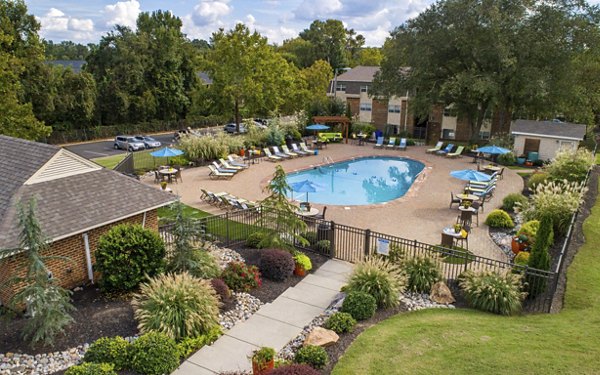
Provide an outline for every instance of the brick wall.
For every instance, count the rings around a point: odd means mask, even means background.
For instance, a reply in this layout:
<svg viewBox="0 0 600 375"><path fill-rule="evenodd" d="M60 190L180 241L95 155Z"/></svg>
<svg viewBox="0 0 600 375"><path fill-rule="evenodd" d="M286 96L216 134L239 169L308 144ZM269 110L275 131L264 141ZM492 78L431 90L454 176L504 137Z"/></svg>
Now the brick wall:
<svg viewBox="0 0 600 375"><path fill-rule="evenodd" d="M359 116L360 112L360 99L358 98L347 98L347 103L350 108L350 109L352 116Z"/></svg>
<svg viewBox="0 0 600 375"><path fill-rule="evenodd" d="M471 138L471 129L466 118L462 117L459 116L457 120L456 130L455 135L455 140L463 142L468 142Z"/></svg>
<svg viewBox="0 0 600 375"><path fill-rule="evenodd" d="M388 116L388 100L383 100L373 99L372 104L372 112L371 116L372 122L378 129L383 129L388 122L387 120Z"/></svg>
<svg viewBox="0 0 600 375"><path fill-rule="evenodd" d="M59 285L66 288L73 288L89 282L87 271L83 234L78 234L61 240L53 242L43 255L48 256L68 257L68 261L55 259L47 261L46 265L55 278L59 279ZM0 261L0 285L2 285L9 279L16 275L25 276L27 260L25 254L21 253ZM99 237L115 225L125 223L142 224L144 214L140 214L109 225L97 228L87 232L92 258L92 263L96 263L94 257ZM17 284L7 288L0 289L0 302L6 303L12 295L23 288L24 284ZM158 232L158 219L156 209L146 213L145 227ZM99 276L95 273L94 279Z"/></svg>

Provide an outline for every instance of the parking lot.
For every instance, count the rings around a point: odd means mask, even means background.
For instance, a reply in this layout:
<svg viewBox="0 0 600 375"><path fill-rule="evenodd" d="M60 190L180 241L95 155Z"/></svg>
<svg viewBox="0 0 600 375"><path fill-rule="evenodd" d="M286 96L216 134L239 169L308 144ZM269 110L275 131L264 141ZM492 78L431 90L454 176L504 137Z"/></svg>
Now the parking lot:
<svg viewBox="0 0 600 375"><path fill-rule="evenodd" d="M114 140L104 140L102 141L92 142L63 146L68 150L77 154L87 159L91 159L125 153L125 150L116 150L113 148ZM170 146L173 142L173 136L174 132L170 132L170 133L158 135L152 135L153 138L162 143L162 146Z"/></svg>

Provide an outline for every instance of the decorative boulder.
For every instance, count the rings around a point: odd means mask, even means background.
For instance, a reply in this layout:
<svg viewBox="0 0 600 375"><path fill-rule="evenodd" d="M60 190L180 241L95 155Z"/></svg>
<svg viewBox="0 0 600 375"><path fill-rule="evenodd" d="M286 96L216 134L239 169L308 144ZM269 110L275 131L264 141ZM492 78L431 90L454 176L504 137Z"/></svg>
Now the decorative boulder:
<svg viewBox="0 0 600 375"><path fill-rule="evenodd" d="M304 342L304 345L324 346L323 347L331 345L335 343L339 340L339 336L333 331L320 327L315 327L308 335Z"/></svg>
<svg viewBox="0 0 600 375"><path fill-rule="evenodd" d="M452 294L450 290L444 282L440 280L440 282L435 283L432 287L430 294L430 299L434 302L441 304L450 304L455 302L455 299Z"/></svg>

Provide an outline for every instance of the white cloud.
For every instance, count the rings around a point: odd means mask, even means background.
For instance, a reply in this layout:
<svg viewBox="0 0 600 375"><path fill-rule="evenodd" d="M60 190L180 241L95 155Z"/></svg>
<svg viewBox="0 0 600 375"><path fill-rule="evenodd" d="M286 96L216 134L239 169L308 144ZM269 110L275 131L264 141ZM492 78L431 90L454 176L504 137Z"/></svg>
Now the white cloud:
<svg viewBox="0 0 600 375"><path fill-rule="evenodd" d="M46 17L55 18L60 17L64 17L65 15L65 13L64 13L58 9L54 8L50 8L49 12L46 15Z"/></svg>
<svg viewBox="0 0 600 375"><path fill-rule="evenodd" d="M138 16L141 11L139 1L135 0L130 0L126 1L120 1L112 5L107 5L104 9L105 21L106 26L110 27L116 25L122 25L127 26L133 29L136 27L136 21Z"/></svg>
<svg viewBox="0 0 600 375"><path fill-rule="evenodd" d="M340 0L305 0L294 10L295 18L303 20L308 20L321 19L326 18L334 14L338 11L342 9L343 5Z"/></svg>
<svg viewBox="0 0 600 375"><path fill-rule="evenodd" d="M94 24L92 20L88 19L80 19L73 18L69 19L69 28L70 30L79 31L85 31L90 32L94 30Z"/></svg>
<svg viewBox="0 0 600 375"><path fill-rule="evenodd" d="M228 15L232 11L232 7L228 4L230 0L203 0L195 6L191 16L191 18L196 26L201 27L217 23L223 17Z"/></svg>
<svg viewBox="0 0 600 375"><path fill-rule="evenodd" d="M75 41L85 41L92 37L94 33L94 22L90 19L77 18L69 16L60 10L55 8L51 8L44 16L36 17L41 24L40 35L46 39L67 39Z"/></svg>

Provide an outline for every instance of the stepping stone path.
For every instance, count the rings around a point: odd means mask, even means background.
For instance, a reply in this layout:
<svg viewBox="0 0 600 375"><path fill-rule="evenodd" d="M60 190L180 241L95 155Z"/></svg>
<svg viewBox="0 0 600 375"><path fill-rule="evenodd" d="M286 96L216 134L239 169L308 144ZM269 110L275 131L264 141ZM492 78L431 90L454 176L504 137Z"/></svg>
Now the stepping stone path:
<svg viewBox="0 0 600 375"><path fill-rule="evenodd" d="M337 295L351 273L352 267L350 263L337 260L328 260L315 272L307 276L295 286L288 289L272 302L264 305L251 317L245 321L237 324L210 346L205 346L186 360L172 375L191 375L214 374L231 371L251 371L251 364L250 359L253 351L263 346L272 347L277 353L291 340L295 338L315 317L323 313Z"/></svg>

